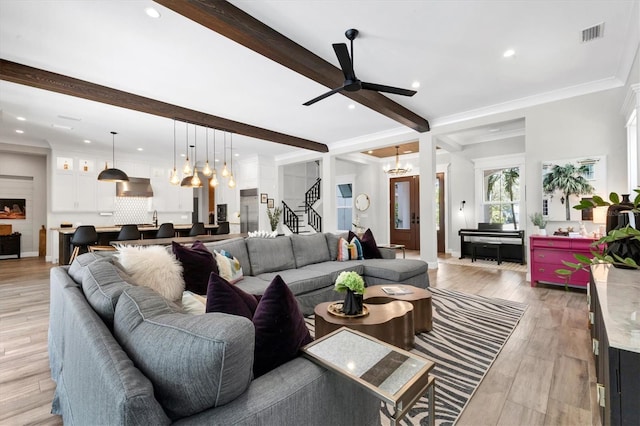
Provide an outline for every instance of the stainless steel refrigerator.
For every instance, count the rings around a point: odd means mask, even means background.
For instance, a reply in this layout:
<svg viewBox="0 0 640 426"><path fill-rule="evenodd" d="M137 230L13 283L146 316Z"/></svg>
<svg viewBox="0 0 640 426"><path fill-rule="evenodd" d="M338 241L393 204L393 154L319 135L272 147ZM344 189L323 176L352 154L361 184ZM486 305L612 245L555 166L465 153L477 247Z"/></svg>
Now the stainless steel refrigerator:
<svg viewBox="0 0 640 426"><path fill-rule="evenodd" d="M259 227L259 206L258 191L257 187L252 189L248 189L240 190L240 222L241 232L244 233L258 231Z"/></svg>

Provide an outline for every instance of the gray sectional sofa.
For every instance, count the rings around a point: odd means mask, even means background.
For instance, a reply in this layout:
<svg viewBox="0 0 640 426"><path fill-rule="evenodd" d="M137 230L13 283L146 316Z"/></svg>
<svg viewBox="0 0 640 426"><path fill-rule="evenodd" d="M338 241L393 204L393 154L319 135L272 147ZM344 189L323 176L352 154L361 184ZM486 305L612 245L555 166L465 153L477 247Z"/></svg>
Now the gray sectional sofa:
<svg viewBox="0 0 640 426"><path fill-rule="evenodd" d="M63 415L64 424L73 425L163 425L167 424L192 425L372 425L380 424L380 401L364 389L302 357L298 357L257 378L253 378L254 326L247 318L217 313L190 315L149 288L132 285L107 252L80 255L71 266L52 267L48 346L52 378L57 384L51 412ZM423 287L427 287L426 263L418 261L381 259L344 262L335 262L337 237L331 234L318 235L282 237L274 240L238 239L209 244L210 248L227 250L239 259L246 275L237 285L247 291L261 294L277 272L283 277L307 313L317 303L341 298L333 290L333 281L341 270L355 270L363 274L368 284L387 282L404 282Z"/></svg>
<svg viewBox="0 0 640 426"><path fill-rule="evenodd" d="M251 294L262 294L276 274L281 276L296 297L304 315L312 314L315 306L323 302L342 299L344 295L333 291L336 276L343 271L355 271L362 275L367 285L398 283L409 284L422 288L427 288L429 284L427 263L421 260L407 259L397 259L395 250L380 248L384 259L373 259L338 261L338 242L341 235L329 233L316 233L318 234L282 236L274 239L254 238L239 238L204 244L211 250L226 250L238 259L243 269L244 278L235 285Z"/></svg>

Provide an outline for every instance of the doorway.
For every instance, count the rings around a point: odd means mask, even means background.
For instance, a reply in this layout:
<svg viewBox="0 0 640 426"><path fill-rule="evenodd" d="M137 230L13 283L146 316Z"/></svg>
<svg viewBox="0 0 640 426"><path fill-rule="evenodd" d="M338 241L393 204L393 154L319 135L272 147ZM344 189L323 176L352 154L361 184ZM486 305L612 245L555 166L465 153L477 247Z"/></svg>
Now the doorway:
<svg viewBox="0 0 640 426"><path fill-rule="evenodd" d="M390 179L390 216L391 220L390 227L390 242L393 244L399 244L403 245L410 250L420 250L420 223L419 200L419 176L408 176L406 177L394 178Z"/></svg>

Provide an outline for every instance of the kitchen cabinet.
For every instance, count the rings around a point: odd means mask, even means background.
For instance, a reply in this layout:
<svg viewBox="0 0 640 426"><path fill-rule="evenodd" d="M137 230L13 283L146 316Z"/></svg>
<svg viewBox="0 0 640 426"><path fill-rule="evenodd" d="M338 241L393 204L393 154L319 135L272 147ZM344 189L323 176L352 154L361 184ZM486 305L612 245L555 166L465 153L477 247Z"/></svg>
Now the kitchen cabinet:
<svg viewBox="0 0 640 426"><path fill-rule="evenodd" d="M638 404L640 392L640 271L620 269L606 264L593 265L590 272L590 281L588 289L589 320L591 328L592 346L596 367L596 393L600 411L600 417L602 425L640 425L640 404Z"/></svg>
<svg viewBox="0 0 640 426"><path fill-rule="evenodd" d="M573 254L580 254L591 257L590 246L596 240L589 238L573 238L558 236L541 236L535 235L530 237L531 286L535 286L537 282L542 282L552 284L565 285L582 288L586 288L589 281L589 272L582 270L578 271L568 277L559 275L554 272L558 269L567 268L561 261L577 262Z"/></svg>
<svg viewBox="0 0 640 426"><path fill-rule="evenodd" d="M95 212L97 208L97 177L98 173L95 160L91 159L61 156L55 157L52 187L52 211L57 212Z"/></svg>

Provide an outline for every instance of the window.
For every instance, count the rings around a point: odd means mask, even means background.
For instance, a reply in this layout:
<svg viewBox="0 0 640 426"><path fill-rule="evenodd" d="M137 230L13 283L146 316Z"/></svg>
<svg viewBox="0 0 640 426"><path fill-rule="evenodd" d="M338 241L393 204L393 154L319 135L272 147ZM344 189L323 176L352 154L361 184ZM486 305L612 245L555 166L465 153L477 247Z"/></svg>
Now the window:
<svg viewBox="0 0 640 426"><path fill-rule="evenodd" d="M353 196L352 195L352 184L348 183L349 184L338 184L336 189L337 226L338 230L346 231L351 229L352 225Z"/></svg>
<svg viewBox="0 0 640 426"><path fill-rule="evenodd" d="M520 208L520 167L508 167L506 168L496 168L483 170L483 200L482 204L483 216L483 222L490 223L499 223L503 224L503 229L518 229L520 226L519 212Z"/></svg>

